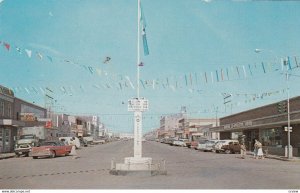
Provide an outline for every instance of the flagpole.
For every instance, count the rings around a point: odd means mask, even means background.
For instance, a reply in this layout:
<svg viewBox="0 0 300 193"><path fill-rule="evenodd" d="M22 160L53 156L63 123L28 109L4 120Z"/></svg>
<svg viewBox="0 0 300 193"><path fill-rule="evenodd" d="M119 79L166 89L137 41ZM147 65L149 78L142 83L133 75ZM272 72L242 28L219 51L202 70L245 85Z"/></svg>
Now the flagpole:
<svg viewBox="0 0 300 193"><path fill-rule="evenodd" d="M137 97L139 100L140 94L140 83L139 78L140 80L140 70L139 66L140 62L140 21L141 13L140 4L140 0L138 0L138 15L137 20L138 18L137 32L138 36L137 34Z"/></svg>

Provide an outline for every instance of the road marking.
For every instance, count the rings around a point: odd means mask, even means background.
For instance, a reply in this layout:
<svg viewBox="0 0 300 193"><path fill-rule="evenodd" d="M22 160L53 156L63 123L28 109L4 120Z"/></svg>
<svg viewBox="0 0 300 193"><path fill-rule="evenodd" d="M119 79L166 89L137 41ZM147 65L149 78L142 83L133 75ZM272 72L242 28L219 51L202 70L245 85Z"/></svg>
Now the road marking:
<svg viewBox="0 0 300 193"><path fill-rule="evenodd" d="M17 179L23 177L23 178L32 177L51 176L60 175L76 174L79 173L88 173L97 172L108 171L111 169L91 169L93 170L77 171L73 171L63 172L44 174L38 174L27 176L22 176L8 177L4 177L0 178L0 180L6 180L14 178Z"/></svg>

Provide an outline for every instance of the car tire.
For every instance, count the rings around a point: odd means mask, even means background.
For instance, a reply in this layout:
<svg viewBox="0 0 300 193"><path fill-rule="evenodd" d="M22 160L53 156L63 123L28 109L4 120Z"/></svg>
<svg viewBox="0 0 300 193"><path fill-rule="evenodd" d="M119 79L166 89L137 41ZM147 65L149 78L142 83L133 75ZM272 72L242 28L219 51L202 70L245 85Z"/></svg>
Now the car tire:
<svg viewBox="0 0 300 193"><path fill-rule="evenodd" d="M37 156L33 156L33 159L37 159L38 157Z"/></svg>
<svg viewBox="0 0 300 193"><path fill-rule="evenodd" d="M227 150L229 149L225 150L226 155L227 154L230 154L231 152L231 150Z"/></svg>

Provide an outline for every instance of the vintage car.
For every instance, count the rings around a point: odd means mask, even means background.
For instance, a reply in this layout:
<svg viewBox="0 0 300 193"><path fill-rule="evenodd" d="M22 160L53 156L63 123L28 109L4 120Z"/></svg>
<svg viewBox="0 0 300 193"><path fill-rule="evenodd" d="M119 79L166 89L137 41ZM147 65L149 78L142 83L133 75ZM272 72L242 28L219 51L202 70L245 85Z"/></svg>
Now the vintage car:
<svg viewBox="0 0 300 193"><path fill-rule="evenodd" d="M216 143L213 147L213 151L217 152L215 153L226 152L224 151L226 150L222 147L226 147L225 146L230 144L228 143L234 142L238 142L238 140L235 140L227 139L225 140L221 140ZM226 151L227 154L229 152L227 151Z"/></svg>
<svg viewBox="0 0 300 193"><path fill-rule="evenodd" d="M201 142L198 144L198 145L196 149L206 152L207 151L211 151L213 150L213 146L220 140L209 140Z"/></svg>
<svg viewBox="0 0 300 193"><path fill-rule="evenodd" d="M42 142L38 147L33 147L31 153L32 158L35 159L39 157L48 157L53 158L57 156L62 156L69 155L72 149L72 145L66 145L61 141L44 141L46 142Z"/></svg>
<svg viewBox="0 0 300 193"><path fill-rule="evenodd" d="M233 142L229 142L228 145L223 145L221 148L223 151L224 152L228 154L231 153L240 153L241 149L241 146L238 141L231 141Z"/></svg>
<svg viewBox="0 0 300 193"><path fill-rule="evenodd" d="M186 142L188 142L188 139L180 139L178 140L174 140L173 142L173 146L177 146L186 147Z"/></svg>

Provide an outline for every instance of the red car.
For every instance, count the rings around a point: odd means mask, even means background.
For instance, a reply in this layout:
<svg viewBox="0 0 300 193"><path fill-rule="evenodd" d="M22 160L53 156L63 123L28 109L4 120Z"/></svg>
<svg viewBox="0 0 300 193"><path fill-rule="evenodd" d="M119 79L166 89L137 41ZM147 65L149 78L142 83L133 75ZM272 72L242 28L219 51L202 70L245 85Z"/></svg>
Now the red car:
<svg viewBox="0 0 300 193"><path fill-rule="evenodd" d="M72 145L65 145L63 142L59 141L45 141L37 147L32 147L31 154L34 160L35 159L39 157L48 157L53 158L57 156L62 156L69 155L71 151L72 147Z"/></svg>

